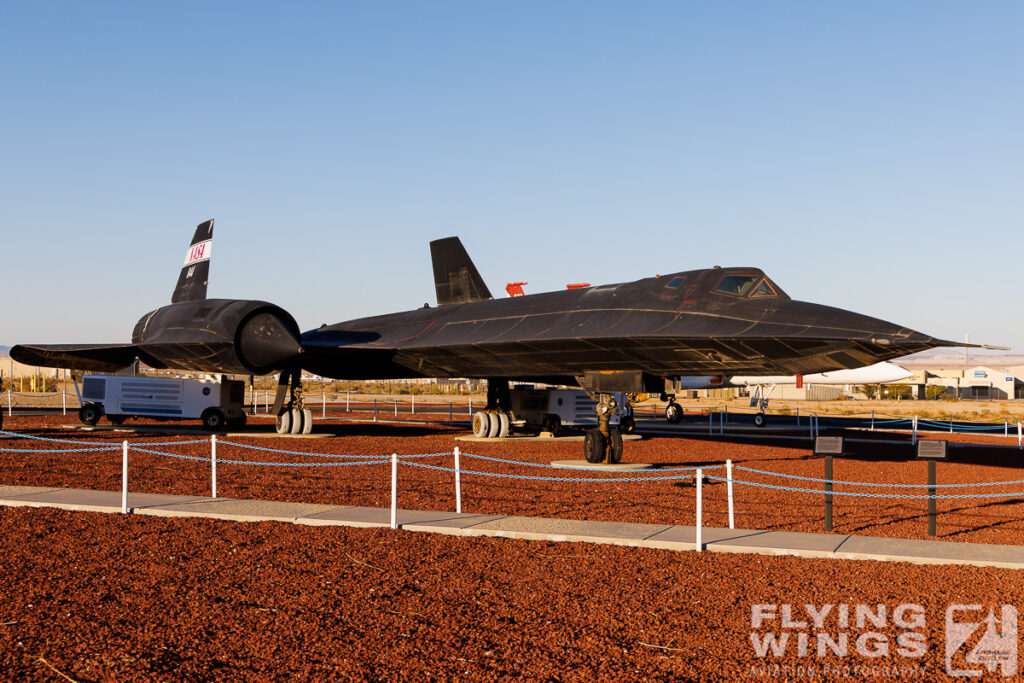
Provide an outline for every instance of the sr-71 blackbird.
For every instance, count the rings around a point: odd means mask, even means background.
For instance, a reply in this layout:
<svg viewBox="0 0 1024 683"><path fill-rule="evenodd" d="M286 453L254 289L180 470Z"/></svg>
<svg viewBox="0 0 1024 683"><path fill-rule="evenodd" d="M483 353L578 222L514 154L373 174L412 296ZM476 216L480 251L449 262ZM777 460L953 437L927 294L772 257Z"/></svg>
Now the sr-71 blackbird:
<svg viewBox="0 0 1024 683"><path fill-rule="evenodd" d="M475 378L487 379L487 407L473 416L475 433L506 436L511 423L509 381L579 385L597 400L598 428L587 431L583 449L588 462L619 461L622 451L622 436L607 421L616 407L613 393L656 393L671 401L664 378L691 375L800 375L868 365L934 347L964 345L935 338L892 323L832 307L794 300L758 268L714 268L674 273L629 282L494 299L457 236L430 242L438 306L341 322L302 333L294 318L282 308L264 301L206 298L214 221L197 226L170 303L141 317L129 344L19 345L10 350L13 359L24 364L117 372L139 359L155 368L218 373L257 374L281 373L274 409L279 433L309 431L312 413L302 408L301 370L336 379Z"/></svg>

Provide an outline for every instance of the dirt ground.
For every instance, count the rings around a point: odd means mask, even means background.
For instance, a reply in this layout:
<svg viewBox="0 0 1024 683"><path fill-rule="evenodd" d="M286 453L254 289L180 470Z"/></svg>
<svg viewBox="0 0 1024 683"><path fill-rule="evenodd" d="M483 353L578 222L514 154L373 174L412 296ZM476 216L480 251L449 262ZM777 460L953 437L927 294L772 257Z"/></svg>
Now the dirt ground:
<svg viewBox="0 0 1024 683"><path fill-rule="evenodd" d="M7 680L147 681L152 680L741 680L808 680L843 680L933 680L946 678L946 612L953 603L998 608L1024 602L1024 573L1010 570L659 551L595 545L446 537L383 529L367 530L75 513L41 509L0 508L0 669ZM295 452L275 453L219 444L219 492L221 496L385 506L389 503L389 466L276 467L230 464L229 459L321 464L321 455L447 454L418 461L448 468L457 430L442 425L341 423L334 438L315 439L237 437L229 442ZM463 474L465 511L665 523L694 523L693 479L572 483L573 473L466 457ZM69 443L0 439L0 483L118 489L122 432L71 432L64 417L13 417L4 428ZM628 444L627 457L671 467L720 465L727 457L745 468L820 478L822 463L804 447L658 437ZM1024 493L1006 498L940 500L940 540L1024 543ZM837 498L836 532L926 539L925 502L917 499ZM822 531L822 497L737 484L737 527ZM136 491L207 494L209 464L132 451L129 486ZM924 484L925 463L907 460L901 445L869 444L836 464L836 478L879 483ZM972 437L997 447L973 462L939 463L940 484L1023 480L1020 452L998 437ZM446 510L454 507L451 473L401 465L399 500L401 507ZM578 456L579 443L459 444L471 454L536 464ZM725 485L710 481L705 487L705 524L726 525ZM777 655L756 645L786 632L811 638L809 654L792 644ZM820 628L784 618L783 607L808 620L805 605L837 608ZM951 656L953 670L978 670L967 658L985 629L978 629ZM167 454L209 456L205 443L148 448ZM880 625L853 618L858 605L887 609ZM819 633L849 643L844 652L814 650ZM133 447L194 437L128 436ZM483 475L525 473L562 479L541 482ZM737 477L768 484L777 478L737 469ZM90 447L87 441L119 448L105 452L58 452ZM985 488L1015 495L1024 483ZM982 680L1007 680L982 668ZM836 616L847 605L849 624Z"/></svg>

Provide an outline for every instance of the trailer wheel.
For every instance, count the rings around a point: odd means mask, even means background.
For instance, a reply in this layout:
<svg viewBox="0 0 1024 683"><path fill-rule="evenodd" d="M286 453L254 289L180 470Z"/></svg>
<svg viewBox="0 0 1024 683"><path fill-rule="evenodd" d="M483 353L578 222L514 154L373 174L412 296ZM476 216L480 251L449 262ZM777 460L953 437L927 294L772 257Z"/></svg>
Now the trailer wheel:
<svg viewBox="0 0 1024 683"><path fill-rule="evenodd" d="M86 403L79 409L79 417L81 422L88 425L95 425L103 415L102 408L96 404L92 403Z"/></svg>
<svg viewBox="0 0 1024 683"><path fill-rule="evenodd" d="M542 431L550 432L553 436L557 435L561 425L560 419L557 415L549 414L542 420Z"/></svg>
<svg viewBox="0 0 1024 683"><path fill-rule="evenodd" d="M209 430L214 431L222 429L225 424L225 417L222 411L216 408L207 408L202 414L201 419L204 426Z"/></svg>

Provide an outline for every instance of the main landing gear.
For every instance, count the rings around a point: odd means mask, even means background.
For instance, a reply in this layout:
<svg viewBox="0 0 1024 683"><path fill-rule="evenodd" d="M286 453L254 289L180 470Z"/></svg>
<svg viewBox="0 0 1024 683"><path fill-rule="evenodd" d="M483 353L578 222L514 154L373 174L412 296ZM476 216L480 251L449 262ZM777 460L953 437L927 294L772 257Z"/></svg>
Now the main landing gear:
<svg viewBox="0 0 1024 683"><path fill-rule="evenodd" d="M598 393L596 410L598 419L598 428L586 430L584 442L584 456L587 462L593 464L602 463L613 464L621 462L623 450L623 442L620 430L610 427L609 422L617 407L617 400L613 394L605 393Z"/></svg>
<svg viewBox="0 0 1024 683"><path fill-rule="evenodd" d="M313 423L312 410L304 408L301 383L301 375L299 370L283 371L280 375L274 405L272 411L276 415L275 426L278 434L311 434ZM288 395L287 401L284 397Z"/></svg>
<svg viewBox="0 0 1024 683"><path fill-rule="evenodd" d="M484 410L475 412L472 418L473 436L480 438L504 438L510 435L512 416L510 409L511 405L511 395L508 381L503 379L489 379L487 381L487 404Z"/></svg>
<svg viewBox="0 0 1024 683"><path fill-rule="evenodd" d="M762 385L758 385L752 393L750 401L750 407L757 407L760 411L754 415L753 423L757 427L764 427L766 422L766 411L768 406L769 398L776 385L772 384L766 388Z"/></svg>

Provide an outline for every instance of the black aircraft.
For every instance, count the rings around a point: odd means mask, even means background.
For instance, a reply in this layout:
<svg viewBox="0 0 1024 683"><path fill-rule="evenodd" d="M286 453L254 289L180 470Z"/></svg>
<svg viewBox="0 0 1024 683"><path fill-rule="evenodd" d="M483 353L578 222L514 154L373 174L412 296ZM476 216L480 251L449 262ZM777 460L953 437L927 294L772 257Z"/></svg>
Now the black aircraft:
<svg viewBox="0 0 1024 683"><path fill-rule="evenodd" d="M302 406L301 370L336 379L378 379L462 377L487 379L487 407L473 416L474 433L505 437L512 419L509 381L579 385L597 401L599 428L587 431L583 449L589 462L619 461L622 451L622 436L608 422L617 405L613 393L655 393L670 401L664 378L682 375L797 375L860 367L931 348L964 344L937 339L895 324L832 307L793 300L758 268L712 268L651 277L633 282L565 290L494 300L457 236L430 242L438 306L342 322L301 333L294 318L280 307L264 301L206 298L213 220L198 225L170 304L152 311L138 321L129 344L97 345L17 345L10 356L22 364L117 372L139 359L155 368L246 374L281 373L274 411L279 432L309 432L312 414Z"/></svg>

